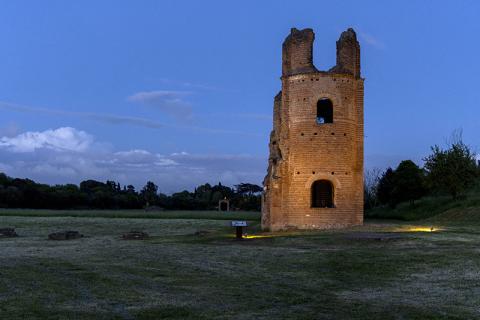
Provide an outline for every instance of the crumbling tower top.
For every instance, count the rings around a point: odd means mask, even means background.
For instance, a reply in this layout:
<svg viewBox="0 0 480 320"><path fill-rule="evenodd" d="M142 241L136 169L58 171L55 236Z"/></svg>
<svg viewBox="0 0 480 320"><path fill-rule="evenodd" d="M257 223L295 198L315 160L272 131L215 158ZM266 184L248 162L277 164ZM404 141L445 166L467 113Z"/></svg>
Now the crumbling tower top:
<svg viewBox="0 0 480 320"><path fill-rule="evenodd" d="M356 35L355 31L351 28L350 28L342 33L339 39L336 43L337 55L336 62L336 66L330 70L330 72L352 74L356 78L360 78L360 46L358 41Z"/></svg>
<svg viewBox="0 0 480 320"><path fill-rule="evenodd" d="M313 64L313 58L312 54L313 50L313 43L315 35L311 28L300 30L292 28L290 33L285 40L282 47L283 50L282 55L282 72L283 76L288 76L297 74L317 72L317 70Z"/></svg>
<svg viewBox="0 0 480 320"><path fill-rule="evenodd" d="M319 72L313 63L313 44L315 37L313 30L309 28L301 30L292 28L290 33L285 40L282 47L282 76L289 76L299 74L305 74ZM337 51L336 65L328 71L329 73L350 74L356 78L360 78L360 47L354 30L351 28L343 32L336 43Z"/></svg>

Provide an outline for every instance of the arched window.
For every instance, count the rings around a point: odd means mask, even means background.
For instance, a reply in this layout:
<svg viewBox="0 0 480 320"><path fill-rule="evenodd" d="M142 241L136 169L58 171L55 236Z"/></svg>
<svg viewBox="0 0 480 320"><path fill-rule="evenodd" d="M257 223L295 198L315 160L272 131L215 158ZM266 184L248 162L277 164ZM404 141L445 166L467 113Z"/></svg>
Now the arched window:
<svg viewBox="0 0 480 320"><path fill-rule="evenodd" d="M322 98L324 99L320 99L317 103L317 123L320 124L329 123L333 123L333 105L330 99L326 98Z"/></svg>
<svg viewBox="0 0 480 320"><path fill-rule="evenodd" d="M313 183L311 188L312 198L311 196L312 201L311 206L315 208L334 208L334 203L333 199L334 195L334 190L333 185L330 181L326 180L318 180Z"/></svg>

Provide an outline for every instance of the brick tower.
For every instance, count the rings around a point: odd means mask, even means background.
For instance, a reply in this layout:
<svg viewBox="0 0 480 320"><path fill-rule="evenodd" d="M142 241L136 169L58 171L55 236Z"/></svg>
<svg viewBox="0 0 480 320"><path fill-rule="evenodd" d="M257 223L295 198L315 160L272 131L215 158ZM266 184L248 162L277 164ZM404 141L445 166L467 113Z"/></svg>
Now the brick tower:
<svg viewBox="0 0 480 320"><path fill-rule="evenodd" d="M338 228L363 223L363 113L364 80L360 75L360 47L353 28L343 32L336 44L337 48L336 66L327 71L318 71L312 61L314 34L312 29L297 30L293 28L283 44L282 63L282 90L275 96L274 105L273 129L270 136L268 173L264 181L264 191L262 203L262 228L266 230L283 230L291 228L306 229L315 229Z"/></svg>

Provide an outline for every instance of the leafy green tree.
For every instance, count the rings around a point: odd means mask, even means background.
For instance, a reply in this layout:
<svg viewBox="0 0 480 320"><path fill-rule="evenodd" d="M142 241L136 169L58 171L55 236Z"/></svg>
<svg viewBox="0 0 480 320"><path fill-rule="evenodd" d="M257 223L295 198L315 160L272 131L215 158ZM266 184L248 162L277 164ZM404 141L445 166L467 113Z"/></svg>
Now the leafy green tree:
<svg viewBox="0 0 480 320"><path fill-rule="evenodd" d="M173 209L173 207L171 197L165 194L161 193L159 193L158 196L158 205L163 208L168 209Z"/></svg>
<svg viewBox="0 0 480 320"><path fill-rule="evenodd" d="M83 192L87 193L91 193L95 192L96 189L101 189L105 188L106 185L103 183L98 181L92 180L85 180L87 181L82 181L80 184L80 190Z"/></svg>
<svg viewBox="0 0 480 320"><path fill-rule="evenodd" d="M218 204L218 200L226 197L227 199L231 199L234 195L235 193L233 189L227 186L223 186L219 181L218 185L213 186L212 189L213 194L212 195L212 200L213 202Z"/></svg>
<svg viewBox="0 0 480 320"><path fill-rule="evenodd" d="M119 192L121 189L120 184L114 181L107 180L106 185L111 191L115 192Z"/></svg>
<svg viewBox="0 0 480 320"><path fill-rule="evenodd" d="M231 199L231 207L249 211L260 211L261 207L261 193L264 189L260 186L255 184L247 183L241 183L235 186L235 192Z"/></svg>
<svg viewBox="0 0 480 320"><path fill-rule="evenodd" d="M425 163L425 169L427 173L427 180L428 186L434 191L448 193L453 199L457 199L459 195L462 195L469 188L474 185L479 174L479 170L476 163L476 155L469 147L462 142L461 137L452 143L448 149L441 149L437 144L431 148L432 153L424 159Z"/></svg>
<svg viewBox="0 0 480 320"><path fill-rule="evenodd" d="M207 209L213 209L214 207L212 199L213 191L212 193L212 188L210 184L206 183L206 184L198 186L199 187L195 188L194 197L199 203L202 208Z"/></svg>
<svg viewBox="0 0 480 320"><path fill-rule="evenodd" d="M172 200L172 204L176 209L189 210L196 210L203 209L201 203L197 200L194 198L194 194L186 190L184 190L184 191L172 194L171 198Z"/></svg>
<svg viewBox="0 0 480 320"><path fill-rule="evenodd" d="M217 205L219 201L227 197L225 196L224 195L221 191L214 191L212 194L212 201L213 203L217 203Z"/></svg>
<svg viewBox="0 0 480 320"><path fill-rule="evenodd" d="M5 174L4 173L0 173L0 185L7 186L10 182L11 179Z"/></svg>
<svg viewBox="0 0 480 320"><path fill-rule="evenodd" d="M254 184L246 183L241 183L235 186L238 194L248 195L251 196L251 195L261 193L263 190L264 189L260 186Z"/></svg>
<svg viewBox="0 0 480 320"><path fill-rule="evenodd" d="M389 167L382 175L380 179L379 180L376 191L376 195L377 201L381 204L392 204L392 192L394 187L393 183L394 171L393 169Z"/></svg>
<svg viewBox="0 0 480 320"><path fill-rule="evenodd" d="M405 201L409 201L413 205L415 200L419 199L426 194L426 191L424 183L424 171L416 165L412 160L404 160L399 164L394 173L393 178L393 188L391 192L391 204L394 206L399 203Z"/></svg>
<svg viewBox="0 0 480 320"><path fill-rule="evenodd" d="M138 194L132 184L123 187L117 182L108 179L105 183L93 180L82 181L79 186L71 184L51 186L37 183L28 179L11 178L0 172L0 207L13 208L73 209L78 208L103 209L135 209L143 207L145 204L161 206L166 209L177 209L200 210L213 209L217 206L219 200L225 198L230 199L235 209L248 210L260 210L260 196L261 187L253 184L241 183L236 189L220 184L212 186L208 183L197 187L193 193L186 191L175 193L170 196L163 194L158 194L158 187L150 180Z"/></svg>
<svg viewBox="0 0 480 320"><path fill-rule="evenodd" d="M146 205L154 205L158 203L158 186L153 183L152 181L148 181L146 185L143 188L140 193L141 196L145 202Z"/></svg>

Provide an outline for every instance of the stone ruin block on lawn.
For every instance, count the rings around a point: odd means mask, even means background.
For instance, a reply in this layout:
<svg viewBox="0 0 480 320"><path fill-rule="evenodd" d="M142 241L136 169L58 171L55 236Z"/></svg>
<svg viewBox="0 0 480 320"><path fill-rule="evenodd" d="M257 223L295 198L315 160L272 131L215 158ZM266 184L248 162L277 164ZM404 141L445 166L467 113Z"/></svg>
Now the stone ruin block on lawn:
<svg viewBox="0 0 480 320"><path fill-rule="evenodd" d="M0 228L0 238L5 238L16 237L18 236L14 228Z"/></svg>
<svg viewBox="0 0 480 320"><path fill-rule="evenodd" d="M84 236L77 231L66 231L64 232L57 232L49 234L48 238L50 239L48 240L69 240L81 238Z"/></svg>
<svg viewBox="0 0 480 320"><path fill-rule="evenodd" d="M210 234L212 232L205 230L199 230L195 232L194 235L197 236L202 237Z"/></svg>
<svg viewBox="0 0 480 320"><path fill-rule="evenodd" d="M123 234L122 237L125 240L143 240L148 238L149 236L147 233L138 231L130 231L130 232Z"/></svg>

